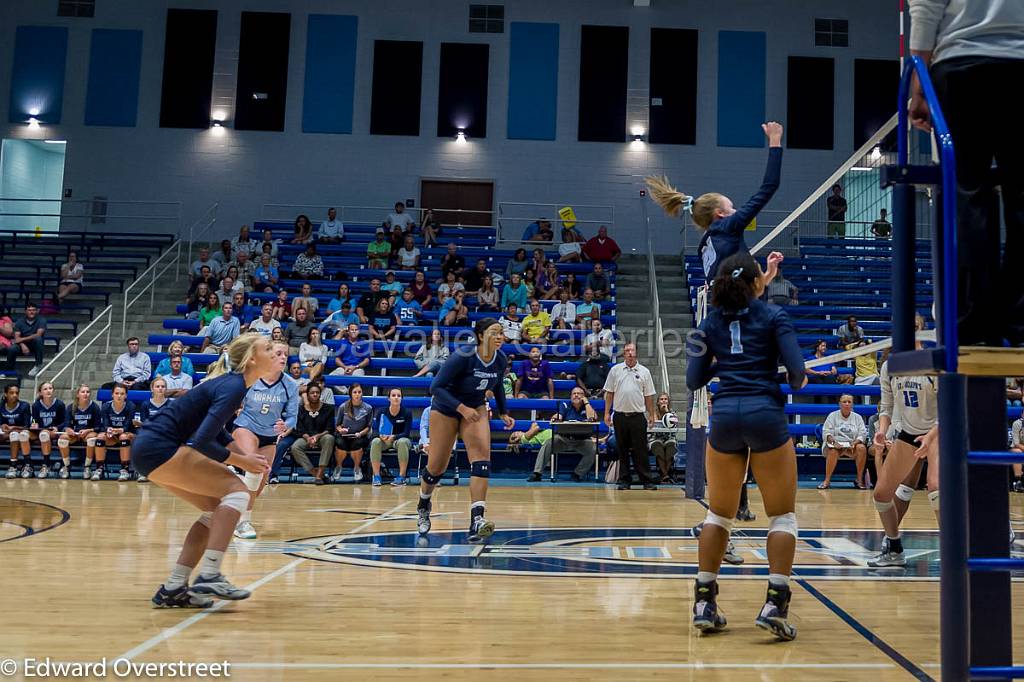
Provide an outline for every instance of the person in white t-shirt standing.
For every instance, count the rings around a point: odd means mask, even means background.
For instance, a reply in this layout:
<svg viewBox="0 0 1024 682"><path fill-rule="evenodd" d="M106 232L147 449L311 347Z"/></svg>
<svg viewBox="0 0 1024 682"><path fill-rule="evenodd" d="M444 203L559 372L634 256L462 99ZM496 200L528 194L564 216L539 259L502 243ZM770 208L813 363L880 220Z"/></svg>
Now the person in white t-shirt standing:
<svg viewBox="0 0 1024 682"><path fill-rule="evenodd" d="M401 227L403 233L410 233L415 226L415 221L409 214L405 213L405 205L401 202L396 202L394 206L394 212L390 213L385 220L385 226L390 231L396 226Z"/></svg>
<svg viewBox="0 0 1024 682"><path fill-rule="evenodd" d="M822 490L830 488L832 475L841 456L855 459L857 474L854 488L863 489L863 478L867 457L866 441L867 437L867 429L863 418L853 410L854 398L851 394L842 394L839 400L839 409L829 414L823 425L823 439L822 452L826 458L825 480L817 487Z"/></svg>
<svg viewBox="0 0 1024 682"><path fill-rule="evenodd" d="M650 471L647 441L647 426L653 425L656 412L654 404L655 389L650 371L638 362L636 344L630 343L624 347L624 362L616 365L610 370L604 386L605 396L604 420L607 426L614 429L619 457L619 467L618 490L627 490L631 487L630 458L645 490L656 490L655 480Z"/></svg>
<svg viewBox="0 0 1024 682"><path fill-rule="evenodd" d="M320 224L317 236L318 242L330 244L341 243L344 239L344 227L342 222L337 219L337 213L334 207L328 209L327 215L327 219Z"/></svg>

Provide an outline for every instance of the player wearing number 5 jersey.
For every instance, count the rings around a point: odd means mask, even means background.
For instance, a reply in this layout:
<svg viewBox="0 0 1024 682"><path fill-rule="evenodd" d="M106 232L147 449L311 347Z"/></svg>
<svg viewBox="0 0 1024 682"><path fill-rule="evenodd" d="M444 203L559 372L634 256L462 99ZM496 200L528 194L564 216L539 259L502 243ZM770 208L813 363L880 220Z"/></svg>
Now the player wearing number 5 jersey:
<svg viewBox="0 0 1024 682"><path fill-rule="evenodd" d="M469 540L476 543L494 533L494 524L484 517L489 474L491 437L486 394L489 390L494 395L496 410L508 431L515 423L507 412L502 380L508 365L508 357L500 350L504 337L501 325L494 318L484 318L475 324L476 345L463 347L452 353L433 380L430 389L432 397L429 426L431 442L426 466L421 473L420 499L418 505L418 531L425 535L430 529L431 496L447 466L456 439L460 438L465 444L471 468L470 491L471 498Z"/></svg>
<svg viewBox="0 0 1024 682"><path fill-rule="evenodd" d="M712 632L725 628L726 620L717 608L717 577L739 504L740 489L750 465L760 487L770 524L766 543L770 570L767 599L754 623L783 640L794 640L797 630L787 622L790 595L789 581L797 536L795 509L796 481L796 457L784 410L785 401L777 379L779 357L783 358L791 388L797 391L806 384L805 366L793 326L784 310L758 300L765 290L765 276L751 255L742 252L724 260L711 289L712 307L696 333L687 339L687 387L695 391L717 377L721 383L713 399L706 459L710 506L699 540L699 570L695 585L693 624L698 630Z"/></svg>
<svg viewBox="0 0 1024 682"><path fill-rule="evenodd" d="M880 414L874 444L883 447L890 444L885 437L891 424L896 427L895 438L879 473L873 496L885 533L885 539L879 555L868 561L870 567L905 566L905 560L899 527L920 475L920 456L928 460L927 494L938 520L939 512L938 451L933 448L918 454L920 442L937 424L937 382L933 376L890 376L887 362L881 367L880 380L881 395Z"/></svg>

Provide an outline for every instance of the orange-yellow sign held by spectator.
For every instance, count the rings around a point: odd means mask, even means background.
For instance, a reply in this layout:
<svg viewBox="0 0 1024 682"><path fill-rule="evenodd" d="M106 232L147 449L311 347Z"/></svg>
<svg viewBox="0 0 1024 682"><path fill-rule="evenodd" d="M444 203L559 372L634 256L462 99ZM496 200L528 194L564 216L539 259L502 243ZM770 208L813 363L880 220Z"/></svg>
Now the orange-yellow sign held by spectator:
<svg viewBox="0 0 1024 682"><path fill-rule="evenodd" d="M756 217L751 220L751 221L745 228L746 231L755 231L757 226L757 224Z"/></svg>
<svg viewBox="0 0 1024 682"><path fill-rule="evenodd" d="M571 228L575 226L577 218L572 207L567 206L559 209L558 214L562 220L564 228Z"/></svg>

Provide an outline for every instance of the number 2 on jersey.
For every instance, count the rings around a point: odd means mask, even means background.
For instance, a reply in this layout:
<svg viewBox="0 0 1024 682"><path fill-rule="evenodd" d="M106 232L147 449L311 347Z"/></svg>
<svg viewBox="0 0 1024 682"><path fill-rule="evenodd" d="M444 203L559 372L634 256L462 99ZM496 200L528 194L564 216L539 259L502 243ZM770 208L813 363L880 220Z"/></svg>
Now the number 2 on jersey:
<svg viewBox="0 0 1024 682"><path fill-rule="evenodd" d="M729 327L731 339L731 354L743 354L743 349L741 339L741 334L740 323L738 320L730 323Z"/></svg>
<svg viewBox="0 0 1024 682"><path fill-rule="evenodd" d="M478 386L476 390L481 391L482 391L486 390L488 382L488 379L481 379Z"/></svg>
<svg viewBox="0 0 1024 682"><path fill-rule="evenodd" d="M907 407L915 408L919 407L918 395L916 391L904 390L903 393L905 405Z"/></svg>

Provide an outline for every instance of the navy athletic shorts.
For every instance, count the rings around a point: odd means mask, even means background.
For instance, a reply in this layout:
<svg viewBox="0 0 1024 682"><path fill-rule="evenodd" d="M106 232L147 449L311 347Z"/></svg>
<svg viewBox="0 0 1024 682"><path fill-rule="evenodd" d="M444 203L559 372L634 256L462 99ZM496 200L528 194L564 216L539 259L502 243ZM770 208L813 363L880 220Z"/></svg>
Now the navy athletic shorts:
<svg viewBox="0 0 1024 682"><path fill-rule="evenodd" d="M148 429L142 429L132 443L131 452L131 462L134 469L139 473L148 477L154 470L172 458L181 445L175 440L167 438Z"/></svg>
<svg viewBox="0 0 1024 682"><path fill-rule="evenodd" d="M913 434L899 429L896 434L895 439L906 443L914 447L915 449L920 447L920 443L918 443L916 439L920 438L925 434Z"/></svg>
<svg viewBox="0 0 1024 682"><path fill-rule="evenodd" d="M463 418L461 414L456 411L451 411L432 402L431 405L431 413L437 412L451 418L456 419L461 421ZM473 409L476 410L487 404L485 403L477 406L469 406Z"/></svg>
<svg viewBox="0 0 1024 682"><path fill-rule="evenodd" d="M712 448L722 453L746 455L748 451L757 452L765 452L782 446L791 438L783 406L773 398L765 396L755 396L743 397L737 396L714 400L710 420L709 442Z"/></svg>

